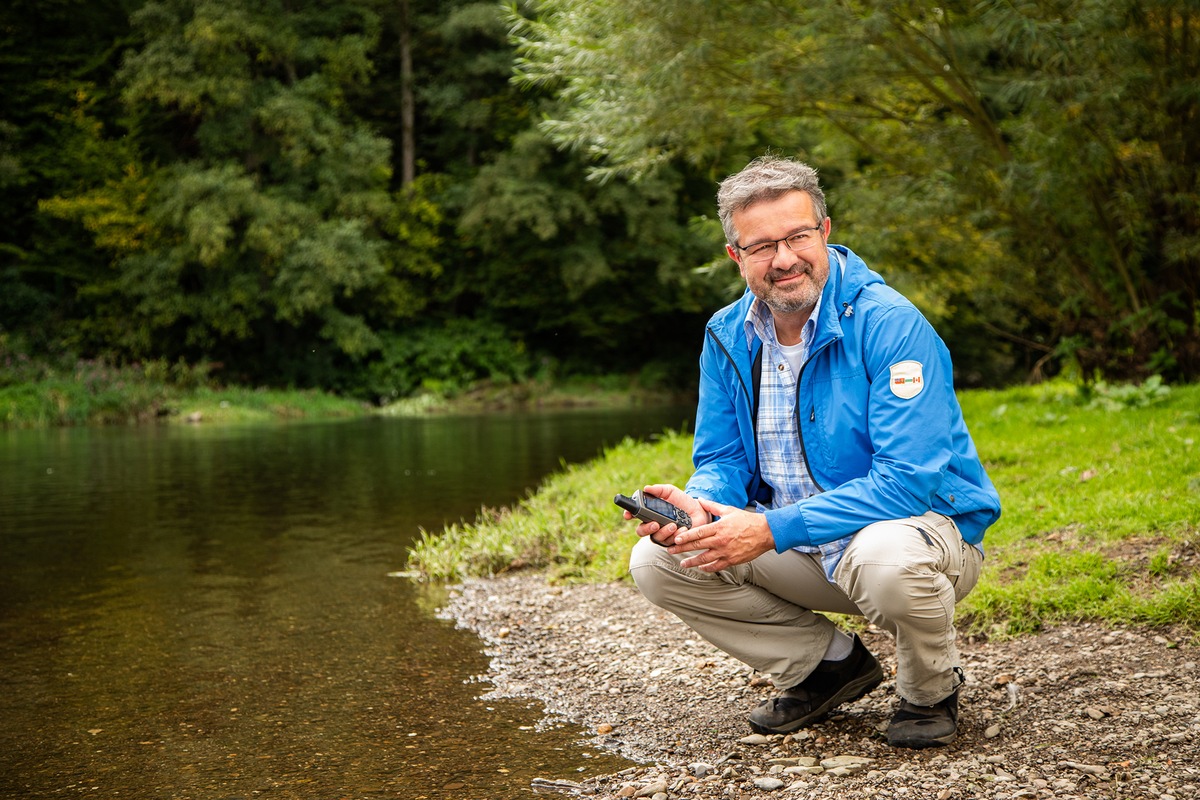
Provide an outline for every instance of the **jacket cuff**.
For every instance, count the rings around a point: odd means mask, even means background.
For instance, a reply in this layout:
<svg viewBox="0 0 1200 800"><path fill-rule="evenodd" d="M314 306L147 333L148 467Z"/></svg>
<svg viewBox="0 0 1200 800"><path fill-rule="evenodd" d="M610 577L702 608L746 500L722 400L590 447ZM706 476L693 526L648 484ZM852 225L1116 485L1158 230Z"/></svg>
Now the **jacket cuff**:
<svg viewBox="0 0 1200 800"><path fill-rule="evenodd" d="M775 543L776 552L781 553L799 546L811 546L807 525L802 513L801 503L796 503L782 508L767 510L764 514L770 527Z"/></svg>

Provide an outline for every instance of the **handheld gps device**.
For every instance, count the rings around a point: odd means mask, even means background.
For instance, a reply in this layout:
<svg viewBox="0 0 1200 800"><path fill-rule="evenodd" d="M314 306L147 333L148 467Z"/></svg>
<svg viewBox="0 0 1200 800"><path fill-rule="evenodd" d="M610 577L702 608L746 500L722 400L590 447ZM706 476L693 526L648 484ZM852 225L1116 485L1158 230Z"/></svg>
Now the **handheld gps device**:
<svg viewBox="0 0 1200 800"><path fill-rule="evenodd" d="M690 528L692 524L690 516L683 510L660 498L646 494L641 490L637 490L631 497L618 493L614 498L614 503L634 516L644 522L656 522L661 525L674 524L681 528Z"/></svg>

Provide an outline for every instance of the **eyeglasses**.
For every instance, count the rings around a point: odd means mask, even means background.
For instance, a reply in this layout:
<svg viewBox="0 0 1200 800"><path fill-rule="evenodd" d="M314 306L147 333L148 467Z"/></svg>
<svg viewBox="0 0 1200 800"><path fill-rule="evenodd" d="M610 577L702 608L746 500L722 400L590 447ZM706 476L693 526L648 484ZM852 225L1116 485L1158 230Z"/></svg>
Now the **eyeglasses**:
<svg viewBox="0 0 1200 800"><path fill-rule="evenodd" d="M822 242L823 238L823 220L815 226L798 231L781 239L755 243L744 247L734 244L737 248L743 252L749 261L761 263L773 260L778 250L778 246L782 241L793 253L799 253L807 250Z"/></svg>

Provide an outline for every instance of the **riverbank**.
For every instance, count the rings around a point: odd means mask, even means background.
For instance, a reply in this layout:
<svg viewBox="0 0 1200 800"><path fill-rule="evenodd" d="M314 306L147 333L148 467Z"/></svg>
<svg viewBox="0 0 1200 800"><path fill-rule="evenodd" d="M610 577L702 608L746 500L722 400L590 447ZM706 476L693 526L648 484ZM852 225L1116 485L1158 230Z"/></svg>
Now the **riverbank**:
<svg viewBox="0 0 1200 800"><path fill-rule="evenodd" d="M785 737L753 737L745 719L750 710L774 691L762 677L698 639L677 620L647 604L624 577L633 534L611 502L612 494L647 482L687 480L690 436L672 433L650 442L624 442L590 464L567 468L512 508L481 514L476 522L424 535L410 553L409 567L427 576L463 582L443 613L485 641L495 695L541 701L551 716L562 716L593 730L594 742L624 754L642 766L573 784L563 776L546 776L543 788L614 798L758 800L778 796L808 800L1024 798L1181 800L1200 796L1200 672L1197 668L1200 621L1200 386L1093 392L1054 385L962 394L965 416L1004 502L1004 515L987 535L988 562L979 584L959 609L960 646L967 682L961 701L961 736L951 747L921 752L893 750L882 735L897 702L892 680L810 729ZM890 672L896 666L889 636L867 629L862 635Z"/></svg>
<svg viewBox="0 0 1200 800"><path fill-rule="evenodd" d="M979 584L958 610L963 631L995 637L1039 632L1047 626L1082 619L1129 625L1181 625L1200 632L1200 385L1176 387L1143 405L1110 405L1061 385L962 393L963 412L1003 503L1003 516L987 533L988 564ZM625 575L632 532L612 503L613 495L661 481L683 486L691 470L691 435L667 433L651 441L624 441L590 463L566 467L511 508L481 513L475 522L423 533L410 552L409 567L431 578L454 581L466 576L488 576L525 568L546 569L556 580L606 582Z"/></svg>
<svg viewBox="0 0 1200 800"><path fill-rule="evenodd" d="M627 797L762 800L770 798L861 800L884 798L1021 800L1025 798L1175 800L1200 796L1200 654L1188 631L1089 623L1057 625L1036 634L1001 640L963 635L960 644L967 683L962 694L960 737L950 747L921 751L892 749L882 733L896 703L892 680L813 727L785 737L752 736L745 716L773 691L764 678L699 639L676 619L648 604L628 582L555 586L541 573L531 572L497 578L468 580L455 591L443 614L482 637L490 659L491 696L537 700L551 716L578 722L592 732L591 744L611 749L641 764L622 772L574 782L569 776L545 775L534 787L610 799ZM862 637L893 675L894 651L889 635L868 629Z"/></svg>
<svg viewBox="0 0 1200 800"><path fill-rule="evenodd" d="M483 382L454 395L425 393L381 406L323 391L206 385L204 375L184 375L182 380L169 380L152 369L116 368L101 363L81 362L65 373L40 371L31 379L0 381L0 428L27 428L122 424L213 424L349 418L374 415L391 416L417 416L592 408L616 409L681 403L684 395L639 386L626 376L614 376L506 384Z"/></svg>

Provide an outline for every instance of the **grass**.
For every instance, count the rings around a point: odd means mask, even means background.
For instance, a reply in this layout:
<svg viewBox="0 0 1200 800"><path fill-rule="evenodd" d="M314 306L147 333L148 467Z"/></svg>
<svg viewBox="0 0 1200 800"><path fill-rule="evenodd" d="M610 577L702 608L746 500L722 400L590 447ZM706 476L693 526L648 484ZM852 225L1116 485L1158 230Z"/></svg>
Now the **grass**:
<svg viewBox="0 0 1200 800"><path fill-rule="evenodd" d="M178 397L174 405L183 420L198 418L205 423L232 423L309 418L327 418L361 416L369 412L365 403L313 390L278 390L232 387L223 389L203 388L191 391Z"/></svg>
<svg viewBox="0 0 1200 800"><path fill-rule="evenodd" d="M651 442L638 442L628 439L609 449L595 462L569 466L550 477L535 491L511 509L484 510L475 523L452 525L437 533L423 530L411 551L410 566L432 577L453 579L469 575L492 575L527 567L550 567L557 579L616 580L624 575L634 534L612 501L617 492L629 493L644 485L649 464L656 479L683 484L690 471L691 436L669 431Z"/></svg>
<svg viewBox="0 0 1200 800"><path fill-rule="evenodd" d="M236 388L212 388L196 378L179 381L179 375L156 364L140 367L116 367L99 362L79 361L66 368L39 367L25 375L11 375L0 386L0 427L38 427L136 423L152 421L235 422L362 415L368 411L362 403L319 392Z"/></svg>
<svg viewBox="0 0 1200 800"><path fill-rule="evenodd" d="M984 579L962 607L966 618L977 629L1010 634L1036 630L1049 620L1093 618L1122 623L1177 624L1200 631L1200 540L1200 386L1177 387L1148 406L1114 404L1106 395L1082 401L1075 388L1053 385L988 393L966 393L963 410L1004 504L1003 518L986 535L987 566Z"/></svg>
<svg viewBox="0 0 1200 800"><path fill-rule="evenodd" d="M968 424L1003 500L1004 515L986 536L987 563L980 584L959 608L965 629L1000 636L1035 631L1048 623L1084 619L1156 625L1178 625L1200 633L1200 385L1166 389L1148 384L1143 391L1100 386L1086 391L1063 383L996 391L964 392L962 401ZM457 579L467 575L491 575L526 567L547 568L556 580L608 581L623 578L634 535L612 503L612 494L662 480L682 485L690 472L690 436L669 432L653 443L623 442L592 463L566 468L511 509L484 512L474 523L455 525L437 533L424 531L410 553L410 566L435 579Z"/></svg>
<svg viewBox="0 0 1200 800"><path fill-rule="evenodd" d="M535 379L520 383L499 383L483 380L452 396L425 392L393 402L381 409L380 413L391 416L420 416L442 413L477 413L518 408L527 409L605 408L609 409L688 402L691 398L688 394L641 386L624 374L606 376L568 377L551 380Z"/></svg>
<svg viewBox="0 0 1200 800"><path fill-rule="evenodd" d="M0 427L18 428L139 423L157 421L225 423L367 415L416 416L445 413L474 413L517 408L529 409L591 407L616 408L684 401L681 396L664 391L630 386L630 377L620 375L511 383L481 381L451 396L426 393L380 408L352 399L314 390L281 390L223 387L210 380L205 368L158 362L117 367L98 361L35 362L6 353L0 345Z"/></svg>

